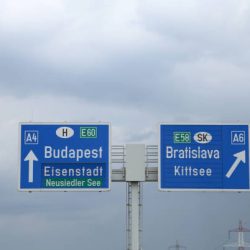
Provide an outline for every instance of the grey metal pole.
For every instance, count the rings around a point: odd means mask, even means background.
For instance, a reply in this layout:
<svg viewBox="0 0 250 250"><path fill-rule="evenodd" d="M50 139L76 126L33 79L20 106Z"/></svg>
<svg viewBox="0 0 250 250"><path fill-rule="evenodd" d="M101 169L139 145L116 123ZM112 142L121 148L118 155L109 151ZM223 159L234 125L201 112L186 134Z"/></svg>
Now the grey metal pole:
<svg viewBox="0 0 250 250"><path fill-rule="evenodd" d="M142 215L141 217L142 209L142 194L141 192L142 186L140 182L132 181L134 182L127 182L127 249L130 250L141 250L141 238L142 230L141 221Z"/></svg>
<svg viewBox="0 0 250 250"><path fill-rule="evenodd" d="M131 211L131 250L139 250L139 246L140 226L140 220L139 222L140 216L140 209L139 205L140 197L139 182L131 182L131 203L132 201Z"/></svg>
<svg viewBox="0 0 250 250"><path fill-rule="evenodd" d="M112 146L112 162L113 166L118 166L121 168L112 168L112 182L126 182L127 206L126 220L127 224L127 235L126 250L142 250L142 231L143 233L142 224L143 218L142 214L143 202L143 182L157 182L158 178L158 171L157 166L158 158L158 147L155 145L151 145L147 146L147 150L145 151L145 144L128 144L125 146Z"/></svg>
<svg viewBox="0 0 250 250"><path fill-rule="evenodd" d="M141 220L142 216L141 215L142 199L141 186L141 182L145 181L145 144L126 144L125 164L126 172L125 176L125 180L127 183L127 250L141 250L141 245L140 241L142 233Z"/></svg>

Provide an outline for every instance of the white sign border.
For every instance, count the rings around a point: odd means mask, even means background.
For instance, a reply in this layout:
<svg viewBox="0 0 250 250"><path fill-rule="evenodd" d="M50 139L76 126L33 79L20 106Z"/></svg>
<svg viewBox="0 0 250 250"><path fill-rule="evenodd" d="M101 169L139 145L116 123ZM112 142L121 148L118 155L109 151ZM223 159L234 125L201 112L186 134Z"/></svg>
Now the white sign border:
<svg viewBox="0 0 250 250"><path fill-rule="evenodd" d="M158 190L162 192L239 192L237 193L244 192L250 192L250 124L244 123L185 123L179 122L173 123L161 122L163 123L158 123ZM175 188L161 188L161 126L164 125L173 125L171 126L178 125L222 125L220 126L226 125L239 126L241 125L248 126L248 144L249 168L249 189L207 189L179 188L181 189Z"/></svg>
<svg viewBox="0 0 250 250"><path fill-rule="evenodd" d="M106 192L111 191L112 165L111 155L112 145L112 138L111 133L112 131L110 122L19 122L18 135L18 187L18 191L23 192ZM58 125L58 126L62 125L66 126L77 125L89 126L100 125L106 125L108 126L109 136L109 146L108 144L109 152L109 162L108 160L109 168L109 179L108 188L83 188L79 189L75 188L70 189L60 188L43 188L45 189L39 188L21 188L21 160L22 162L21 155L21 129L22 125Z"/></svg>

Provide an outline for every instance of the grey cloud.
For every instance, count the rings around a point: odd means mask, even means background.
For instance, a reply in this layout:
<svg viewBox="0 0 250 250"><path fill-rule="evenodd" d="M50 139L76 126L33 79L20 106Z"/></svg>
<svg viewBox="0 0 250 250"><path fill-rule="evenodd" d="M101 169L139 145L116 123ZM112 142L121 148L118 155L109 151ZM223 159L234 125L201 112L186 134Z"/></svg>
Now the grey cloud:
<svg viewBox="0 0 250 250"><path fill-rule="evenodd" d="M1 93L17 96L39 95L44 94L74 96L102 103L110 103L115 102L121 106L125 104L138 109L151 109L159 113L166 112L166 116L171 113L178 115L184 111L189 113L196 112L200 115L204 110L210 112L205 103L210 102L213 110L219 105L222 111L224 104L220 102L221 91L223 91L223 100L232 95L228 84L232 85L237 80L248 82L247 68L235 63L225 65L225 70L215 69L213 65L223 66L224 46L231 46L226 48L227 53L224 60L228 60L230 54L248 53L244 50L248 36L246 32L248 21L247 16L248 8L244 8L240 5L235 6L233 1L229 2L226 9L219 6L214 10L209 2L206 2L208 9L194 1L180 9L177 2L163 3L159 1L159 5L154 5L152 9L150 2L144 6L134 7L138 16L131 19L135 21L136 30L144 39L138 40L137 36L122 41L122 31L112 28L112 16L101 25L108 34L101 41L102 33L94 24L101 22L97 20L92 26L93 32L85 33L86 19L79 19L79 23L72 21L64 29L63 22L56 33L52 35L43 30L44 39L35 42L35 35L27 32L21 35L16 34L16 39L34 41L31 47L23 42L11 53L8 44L1 48L3 57L1 75ZM128 19L126 23L117 18L128 35L136 34ZM67 36L68 45L59 37L65 37L67 30L72 37L71 41ZM229 24L225 23L226 18L233 13L237 14L236 19L229 19ZM215 30L215 34L206 33L206 29ZM244 35L241 39L235 40L236 35ZM242 70L237 78L237 66ZM225 87L219 90L215 83ZM211 38L218 42L214 44L210 43ZM232 31L225 28L231 25ZM81 30L85 36L78 35ZM77 39L81 40L83 44L77 43ZM111 7L107 7L104 11L109 11ZM169 15L163 15L165 9ZM92 46L89 41L96 41ZM242 63L242 56L237 63ZM114 29L119 34L113 34ZM191 96L195 92L195 99ZM189 17L193 17L186 23ZM209 23L205 17L209 17ZM201 109L196 107L205 106ZM179 19L180 14L184 15ZM174 23L174 28L170 25ZM175 35L176 31L180 35ZM243 74L245 78L239 76ZM243 14L242 18L239 13Z"/></svg>
<svg viewBox="0 0 250 250"><path fill-rule="evenodd" d="M7 250L11 250L18 247L30 250L50 248L57 249L82 248L90 250L99 249L125 249L125 217L126 204L125 184L113 184L111 193L34 193L30 194L17 192L17 121L65 121L104 120L113 122L113 142L123 144L136 142L157 144L157 122L230 122L234 121L249 122L249 32L249 12L250 6L248 1L175 1L101 1L26 1L21 3L13 0L7 0L2 6L0 24L0 113L0 157L1 173L0 190L1 203L0 210L0 244ZM222 244L227 238L227 230L236 227L240 218L245 222L246 227L250 227L248 193L172 193L158 192L156 183L144 185L143 230L144 250L155 249L164 250L178 240L189 249L198 249L211 250Z"/></svg>

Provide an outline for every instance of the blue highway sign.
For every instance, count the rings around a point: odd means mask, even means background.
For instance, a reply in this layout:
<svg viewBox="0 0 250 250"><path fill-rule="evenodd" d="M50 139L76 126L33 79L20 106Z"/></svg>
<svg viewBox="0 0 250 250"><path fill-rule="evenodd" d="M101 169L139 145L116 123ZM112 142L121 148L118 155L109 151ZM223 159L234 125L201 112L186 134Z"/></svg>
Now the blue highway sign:
<svg viewBox="0 0 250 250"><path fill-rule="evenodd" d="M25 123L21 123L19 127L20 153L19 190L24 191L105 191L110 189L111 176L110 159L110 128L109 124L81 124L57 123L53 124Z"/></svg>
<svg viewBox="0 0 250 250"><path fill-rule="evenodd" d="M232 191L249 191L250 187L249 154L249 125L200 125L196 124L190 125L180 124L176 125L166 124L160 124L160 131L159 167L159 189L168 191L181 190Z"/></svg>

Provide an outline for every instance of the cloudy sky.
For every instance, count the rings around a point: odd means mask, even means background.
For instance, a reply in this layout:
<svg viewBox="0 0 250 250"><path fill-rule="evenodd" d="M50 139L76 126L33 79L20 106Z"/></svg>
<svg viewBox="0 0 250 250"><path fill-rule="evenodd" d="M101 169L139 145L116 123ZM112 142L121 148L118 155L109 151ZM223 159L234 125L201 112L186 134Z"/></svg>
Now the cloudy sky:
<svg viewBox="0 0 250 250"><path fill-rule="evenodd" d="M106 121L112 123L112 142L117 145L132 143L157 144L157 128L159 122L221 122L249 122L250 64L250 0L92 0L0 0L0 187L0 244L2 249L41 250L47 249L62 250L75 249L98 250L125 249L126 243L125 230L126 220L126 191L125 184L113 184L111 193L17 193L18 151L18 123L31 121L36 122L63 122ZM166 193L158 192L156 183L150 184L144 183L143 230L143 250L165 250L177 240L191 250L206 250L221 249L221 244L226 241L228 229L236 227L240 218L250 229L250 193L206 193L196 192L178 193L174 192Z"/></svg>

